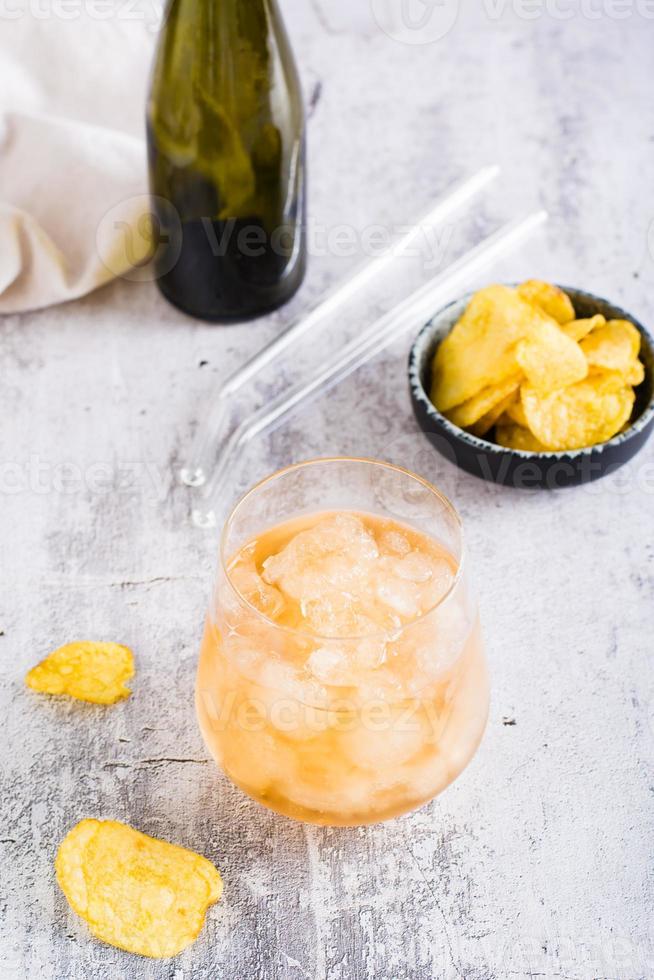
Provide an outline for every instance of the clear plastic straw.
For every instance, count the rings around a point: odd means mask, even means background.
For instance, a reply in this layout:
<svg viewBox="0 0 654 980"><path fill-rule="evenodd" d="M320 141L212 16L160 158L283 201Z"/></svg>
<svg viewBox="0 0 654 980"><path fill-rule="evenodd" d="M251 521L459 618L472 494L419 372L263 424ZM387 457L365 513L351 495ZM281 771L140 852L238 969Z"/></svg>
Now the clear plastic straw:
<svg viewBox="0 0 654 980"><path fill-rule="evenodd" d="M361 336L347 346L308 381L295 386L242 422L236 427L223 447L211 480L202 492L202 505L192 510L193 523L202 528L216 527L217 522L215 506L222 500L235 464L236 457L253 438L276 425L313 397L325 392L345 378L409 329L416 329L429 319L439 307L452 300L469 281L483 269L517 247L547 220L547 212L540 211L504 226L461 257L443 272L369 327Z"/></svg>
<svg viewBox="0 0 654 980"><path fill-rule="evenodd" d="M383 254L369 260L344 282L339 283L311 310L296 321L243 365L226 380L216 394L207 419L200 427L192 445L189 459L180 472L180 480L187 486L195 488L204 486L211 470L215 452L229 418L229 401L242 387L288 348L292 343L317 326L385 270L411 245L419 234L434 228L467 203L494 179L501 171L494 165L482 169L471 177L459 182L420 220L413 225L407 234Z"/></svg>

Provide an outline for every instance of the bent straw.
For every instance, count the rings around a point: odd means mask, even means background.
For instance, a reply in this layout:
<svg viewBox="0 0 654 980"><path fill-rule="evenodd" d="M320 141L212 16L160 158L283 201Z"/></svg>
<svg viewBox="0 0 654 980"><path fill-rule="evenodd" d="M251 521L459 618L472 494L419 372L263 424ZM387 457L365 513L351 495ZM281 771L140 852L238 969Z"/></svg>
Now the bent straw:
<svg viewBox="0 0 654 980"><path fill-rule="evenodd" d="M252 357L226 380L218 392L206 422L201 426L193 442L189 462L179 473L182 483L190 487L200 487L205 484L215 448L228 415L228 400L260 371L267 366L294 342L334 312L372 279L380 274L405 250L410 246L420 232L437 226L476 195L500 173L499 166L493 165L482 169L473 176L458 183L394 245L381 255L369 260L344 282L340 283L313 308Z"/></svg>
<svg viewBox="0 0 654 980"><path fill-rule="evenodd" d="M440 274L370 326L357 340L353 341L307 382L295 386L236 427L223 447L211 482L203 493L204 508L199 507L192 510L192 521L199 527L207 528L217 526L216 513L211 504L219 499L225 488L237 454L253 438L287 417L299 406L317 394L329 390L409 329L426 322L439 306L453 299L455 294L479 271L519 245L547 220L546 211L538 211L524 218L507 224L473 248Z"/></svg>

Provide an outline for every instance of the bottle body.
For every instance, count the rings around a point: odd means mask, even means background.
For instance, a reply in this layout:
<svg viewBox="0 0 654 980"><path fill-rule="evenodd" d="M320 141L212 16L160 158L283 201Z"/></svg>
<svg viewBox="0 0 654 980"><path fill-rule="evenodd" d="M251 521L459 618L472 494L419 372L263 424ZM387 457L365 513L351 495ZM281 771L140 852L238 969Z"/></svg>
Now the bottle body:
<svg viewBox="0 0 654 980"><path fill-rule="evenodd" d="M147 114L147 134L151 195L158 242L155 258L158 285L166 298L186 312L204 319L222 321L249 319L276 308L291 298L303 279L306 259L305 220L305 155L304 114L299 82L290 47L275 0L172 0L156 51Z"/></svg>

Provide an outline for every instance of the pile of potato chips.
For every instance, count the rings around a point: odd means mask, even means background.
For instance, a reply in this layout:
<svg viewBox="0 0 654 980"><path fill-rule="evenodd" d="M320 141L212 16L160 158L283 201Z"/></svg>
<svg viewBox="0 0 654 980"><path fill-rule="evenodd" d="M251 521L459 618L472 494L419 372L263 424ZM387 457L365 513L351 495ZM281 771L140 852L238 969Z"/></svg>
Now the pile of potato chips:
<svg viewBox="0 0 654 980"><path fill-rule="evenodd" d="M559 287L532 279L515 288L494 284L474 294L461 318L439 346L433 361L431 398L436 408L455 424L483 438L494 430L495 442L508 448L537 452L573 450L605 442L628 425L635 399L634 387L644 380L644 368L639 358L641 337L637 327L625 320L607 320L601 315L578 320L570 298Z"/></svg>

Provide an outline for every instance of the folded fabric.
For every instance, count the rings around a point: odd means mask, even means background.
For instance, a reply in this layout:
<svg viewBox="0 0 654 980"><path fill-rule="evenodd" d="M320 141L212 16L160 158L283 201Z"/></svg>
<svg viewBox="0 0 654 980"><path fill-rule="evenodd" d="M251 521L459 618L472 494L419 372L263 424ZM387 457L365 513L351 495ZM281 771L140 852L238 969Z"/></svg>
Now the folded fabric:
<svg viewBox="0 0 654 980"><path fill-rule="evenodd" d="M20 17L5 24L0 42L0 314L34 309L78 297L125 273L146 259L150 247L149 224L142 218L148 211L146 157L143 130L145 88L154 35L148 24L120 19L124 6L114 6L111 20L94 20L83 4L75 22L60 18L38 19L27 6Z"/></svg>
<svg viewBox="0 0 654 980"><path fill-rule="evenodd" d="M0 313L33 309L78 297L124 273L147 257L150 245L141 217L148 211L145 178L144 142L114 131L64 120L36 118L11 114L5 118L0 149L0 189L9 191L9 199L0 203Z"/></svg>

